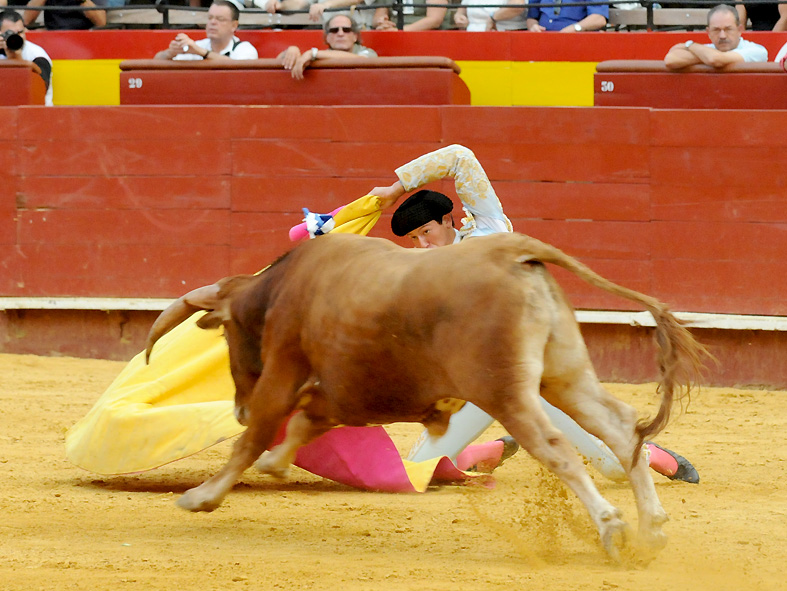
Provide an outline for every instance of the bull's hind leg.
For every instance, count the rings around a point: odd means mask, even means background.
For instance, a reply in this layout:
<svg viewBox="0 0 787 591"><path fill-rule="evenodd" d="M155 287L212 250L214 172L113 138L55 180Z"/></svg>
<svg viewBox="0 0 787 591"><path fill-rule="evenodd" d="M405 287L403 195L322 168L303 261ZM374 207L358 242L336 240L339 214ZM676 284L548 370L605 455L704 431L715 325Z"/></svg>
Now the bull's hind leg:
<svg viewBox="0 0 787 591"><path fill-rule="evenodd" d="M271 444L284 419L292 411L297 399L295 395L296 389L306 377L295 364L268 362L260 379L256 384L246 405L248 412L248 428L235 443L231 458L219 472L199 486L189 490L176 502L178 506L191 511L211 511L217 508L245 470L250 467ZM278 370L277 367L284 367L285 371Z"/></svg>
<svg viewBox="0 0 787 591"><path fill-rule="evenodd" d="M496 409L489 409L494 416L498 417L501 423L522 447L554 473L574 492L585 506L599 533L602 544L611 557L619 559L619 550L624 543L627 526L621 517L621 512L600 495L580 458L563 434L551 424L538 399L541 371L532 374L518 396L510 397L505 405Z"/></svg>
<svg viewBox="0 0 787 591"><path fill-rule="evenodd" d="M632 467L637 416L635 409L610 395L591 371L585 371L575 383L561 383L560 388L548 388L543 391L544 397L571 417L587 431L604 441L617 457L628 475L638 508L639 542L653 550L661 549L666 543L666 537L661 528L668 518L658 498L646 458L642 453L636 466Z"/></svg>

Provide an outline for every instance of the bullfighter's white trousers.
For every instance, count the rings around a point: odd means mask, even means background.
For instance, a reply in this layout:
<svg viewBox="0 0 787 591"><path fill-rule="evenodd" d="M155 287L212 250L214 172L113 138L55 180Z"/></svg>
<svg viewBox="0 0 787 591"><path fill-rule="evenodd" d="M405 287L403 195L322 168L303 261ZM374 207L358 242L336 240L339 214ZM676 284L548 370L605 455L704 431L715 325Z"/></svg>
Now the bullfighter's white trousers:
<svg viewBox="0 0 787 591"><path fill-rule="evenodd" d="M407 459L413 461L423 461L444 455L455 461L458 454L482 434L495 421L492 417L471 403L466 403L462 409L451 417L448 429L442 437L432 438L424 431L414 445ZM554 426L560 429L577 451L583 456L600 472L606 477L615 481L626 481L626 474L621 464L606 444L583 429L566 414L541 398L542 405Z"/></svg>

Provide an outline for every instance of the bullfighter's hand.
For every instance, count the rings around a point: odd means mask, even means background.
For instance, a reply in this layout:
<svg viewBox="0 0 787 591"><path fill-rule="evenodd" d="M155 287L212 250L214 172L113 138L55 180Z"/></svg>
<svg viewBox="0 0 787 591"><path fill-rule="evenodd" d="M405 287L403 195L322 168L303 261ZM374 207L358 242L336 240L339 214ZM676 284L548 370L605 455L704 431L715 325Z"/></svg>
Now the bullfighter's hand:
<svg viewBox="0 0 787 591"><path fill-rule="evenodd" d="M380 209L383 210L394 205L399 198L406 192L400 181L397 181L389 187L374 187L368 194L378 197L378 201Z"/></svg>

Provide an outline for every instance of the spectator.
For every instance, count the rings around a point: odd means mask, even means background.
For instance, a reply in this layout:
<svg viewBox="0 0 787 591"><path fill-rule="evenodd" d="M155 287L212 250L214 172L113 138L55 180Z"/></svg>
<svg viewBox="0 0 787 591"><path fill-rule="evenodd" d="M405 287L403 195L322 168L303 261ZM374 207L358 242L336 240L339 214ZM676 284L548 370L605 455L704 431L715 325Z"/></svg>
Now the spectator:
<svg viewBox="0 0 787 591"><path fill-rule="evenodd" d="M80 30L106 26L107 19L106 11L97 8L106 6L106 0L30 0L25 7L29 8L24 12L24 24L28 25L35 21L41 11L34 8L44 6L51 7L55 6L64 8L64 10L46 10L43 17L45 28L51 30ZM69 10L75 8L95 8L94 10Z"/></svg>
<svg viewBox="0 0 787 591"><path fill-rule="evenodd" d="M252 0L255 6L272 14L283 11L292 11L305 10L310 4L309 0Z"/></svg>
<svg viewBox="0 0 787 591"><path fill-rule="evenodd" d="M22 17L16 10L8 9L0 13L0 59L14 59L32 62L38 66L46 87L45 102L47 106L53 106L53 93L51 76L52 72L52 60L42 47L26 40L26 28ZM5 42L7 31L22 38L23 44L15 50L7 47Z"/></svg>
<svg viewBox="0 0 787 591"><path fill-rule="evenodd" d="M235 3L229 0L213 0L208 12L208 21L206 25L206 38L196 42L184 33L179 33L171 42L168 48L157 53L154 59L169 60L249 60L258 58L258 52L252 44L246 41L242 41L234 35L239 25L239 8Z"/></svg>
<svg viewBox="0 0 787 591"><path fill-rule="evenodd" d="M447 28L448 0L413 0L412 3L405 3L402 9L404 18L403 31L420 31ZM397 17L386 7L382 6L375 9L372 21L373 27L378 30L397 30ZM391 0L375 0L374 4L388 4ZM434 5L441 4L446 6L426 6L426 4Z"/></svg>
<svg viewBox="0 0 787 591"><path fill-rule="evenodd" d="M496 5L502 3L497 0L462 0L463 5L467 4L471 6L463 6L457 9L453 19L456 26L460 29L465 29L469 31L480 31L497 30L501 31L522 30L527 28L525 0L508 0L509 6L502 7L496 6L479 6L484 3Z"/></svg>
<svg viewBox="0 0 787 591"><path fill-rule="evenodd" d="M767 50L762 46L743 39L741 35L744 28L741 24L738 12L730 5L721 4L714 7L709 11L707 18L707 31L712 43L703 45L689 41L677 44L671 48L665 57L665 65L670 69L678 69L692 65L703 64L716 68L720 68L729 64L743 62L767 62Z"/></svg>
<svg viewBox="0 0 787 591"><path fill-rule="evenodd" d="M325 18L324 14L326 10L335 10L339 8L353 8L353 19L357 21L362 28L371 27L371 16L372 10L367 10L355 11L354 8L359 4L371 5L375 0L318 0L309 6L309 16L310 20L317 22Z"/></svg>
<svg viewBox="0 0 787 591"><path fill-rule="evenodd" d="M293 79L300 80L304 79L304 71L314 60L327 58L350 59L377 57L377 52L360 44L360 29L356 21L346 14L336 14L323 24L324 40L329 49L320 50L315 47L302 54L297 46L291 46L277 57L286 69L291 70Z"/></svg>
<svg viewBox="0 0 787 591"><path fill-rule="evenodd" d="M787 4L748 2L736 5L741 24L746 27L747 21L751 21L751 30L758 31L787 31Z"/></svg>
<svg viewBox="0 0 787 591"><path fill-rule="evenodd" d="M602 29L606 26L609 16L609 6L564 6L544 7L540 6L540 0L531 0L528 5L527 20L527 27L529 31L536 32L550 31L571 32L594 31ZM558 3L550 0L550 3Z"/></svg>

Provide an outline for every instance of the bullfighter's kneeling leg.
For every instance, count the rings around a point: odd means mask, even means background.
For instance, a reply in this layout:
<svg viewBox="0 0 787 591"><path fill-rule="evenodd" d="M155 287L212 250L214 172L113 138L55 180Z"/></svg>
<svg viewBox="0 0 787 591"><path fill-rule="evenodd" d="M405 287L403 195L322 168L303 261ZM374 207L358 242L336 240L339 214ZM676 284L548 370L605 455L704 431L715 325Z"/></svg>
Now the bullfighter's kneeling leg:
<svg viewBox="0 0 787 591"><path fill-rule="evenodd" d="M409 461L419 462L442 456L447 456L454 462L461 451L481 435L495 421L492 417L471 403L467 403L457 412L451 416L448 429L442 437L431 437L426 429L422 434L412 448L407 458Z"/></svg>
<svg viewBox="0 0 787 591"><path fill-rule="evenodd" d="M448 430L442 437L436 438L430 437L425 429L413 447L407 459L413 461L423 461L444 455L453 460L460 469L467 469L458 458L459 454L484 432L495 421L492 417L471 403L467 403L463 408L451 417ZM554 425L561 430L575 449L606 477L616 481L626 480L626 473L610 449L602 442L585 431L563 412L541 399L542 406ZM474 454L475 459L468 466L476 464L485 458L478 459L479 454ZM499 450L495 456L499 460ZM483 449L479 455L483 456Z"/></svg>

